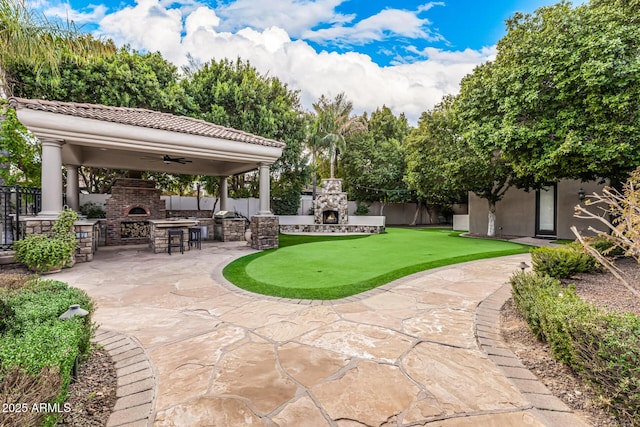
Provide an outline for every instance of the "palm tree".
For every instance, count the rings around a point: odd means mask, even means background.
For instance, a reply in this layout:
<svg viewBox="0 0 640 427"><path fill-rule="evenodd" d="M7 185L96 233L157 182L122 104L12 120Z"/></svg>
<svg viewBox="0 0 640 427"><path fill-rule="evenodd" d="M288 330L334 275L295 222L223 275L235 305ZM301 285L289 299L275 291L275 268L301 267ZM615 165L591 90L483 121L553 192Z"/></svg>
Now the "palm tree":
<svg viewBox="0 0 640 427"><path fill-rule="evenodd" d="M26 64L33 67L40 77L40 71L48 71L49 76L55 78L59 75L59 65L62 58L69 59L82 63L94 57L104 57L115 53L115 46L111 41L105 42L95 39L88 35L79 33L72 22L58 23L49 20L44 16L28 8L23 0L0 0L0 100L5 99L12 94L9 80L8 71L12 64ZM0 158L8 159L17 153L0 154ZM0 124L6 119L0 111ZM0 167L7 169L7 164L0 162ZM4 179L0 176L0 185L4 185Z"/></svg>
<svg viewBox="0 0 640 427"><path fill-rule="evenodd" d="M345 136L358 132L366 130L366 122L360 117L351 115L353 108L352 102L347 100L343 92L337 95L332 101L322 95L320 99L312 105L317 115L315 126L316 135L321 138L322 144L327 146L330 154L330 177L334 178L335 165L338 152L342 152L346 149L345 144Z"/></svg>
<svg viewBox="0 0 640 427"><path fill-rule="evenodd" d="M31 65L36 71L49 70L56 78L58 71L58 64L62 58L68 58L82 63L96 56L106 56L115 52L115 47L112 42L104 42L93 38L89 35L79 33L73 22L59 23L49 20L44 16L28 8L23 0L0 0L0 97L5 98L12 93L8 83L7 70L12 63L19 63Z"/></svg>

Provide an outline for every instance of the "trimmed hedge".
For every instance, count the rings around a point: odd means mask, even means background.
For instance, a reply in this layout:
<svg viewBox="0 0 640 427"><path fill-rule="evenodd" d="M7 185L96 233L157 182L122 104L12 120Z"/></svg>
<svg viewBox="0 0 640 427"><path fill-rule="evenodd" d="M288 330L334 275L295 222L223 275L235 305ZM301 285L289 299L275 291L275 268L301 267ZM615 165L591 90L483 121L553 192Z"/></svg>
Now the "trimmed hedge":
<svg viewBox="0 0 640 427"><path fill-rule="evenodd" d="M534 248L530 251L532 259L533 270L538 273L547 275L558 279L565 278L569 278L578 273L588 273L596 270L597 264L595 258L585 252L583 248L580 244L571 243L557 248L543 247Z"/></svg>
<svg viewBox="0 0 640 427"><path fill-rule="evenodd" d="M636 315L604 311L580 299L573 286L565 287L557 280L546 276L533 273L518 272L510 279L515 306L523 314L535 336L549 344L556 359L569 366L597 390L617 415L628 418L636 425L640 423L640 319Z"/></svg>
<svg viewBox="0 0 640 427"><path fill-rule="evenodd" d="M17 383L22 384L34 383L27 378L37 378L42 376L44 372L56 372L60 376L59 381L48 381L49 386L42 387L43 393L32 396L35 401L22 403L62 403L66 399L68 386L71 380L72 371L76 358L82 358L88 354L93 327L90 316L94 309L93 301L85 292L57 281L35 279L26 283L20 288L4 287L0 293L0 307L3 315L0 321L0 383L11 378L25 377ZM91 313L84 318L77 317L63 321L57 318L73 304L78 304ZM56 417L50 416L44 420L44 425L55 425ZM28 396L28 390L23 390L21 395Z"/></svg>

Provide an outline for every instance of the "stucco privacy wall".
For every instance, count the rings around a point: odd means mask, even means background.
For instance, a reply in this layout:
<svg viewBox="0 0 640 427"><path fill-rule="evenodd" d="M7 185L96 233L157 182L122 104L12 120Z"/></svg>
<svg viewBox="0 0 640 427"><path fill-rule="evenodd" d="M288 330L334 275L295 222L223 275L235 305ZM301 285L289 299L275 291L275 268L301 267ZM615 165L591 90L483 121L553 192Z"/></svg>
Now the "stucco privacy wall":
<svg viewBox="0 0 640 427"><path fill-rule="evenodd" d="M527 192L516 188L510 188L500 202L496 206L496 234L508 236L536 236L536 191ZM582 233L589 234L587 230L590 225L598 229L604 228L600 223L573 217L575 204L581 203L578 194L581 187L587 195L595 192L600 193L605 184L593 181L589 182L582 182L575 180L561 180L557 186L557 237L561 239L574 239L575 237L569 228L574 224ZM469 231L473 234L486 234L488 223L488 203L471 192L469 198Z"/></svg>

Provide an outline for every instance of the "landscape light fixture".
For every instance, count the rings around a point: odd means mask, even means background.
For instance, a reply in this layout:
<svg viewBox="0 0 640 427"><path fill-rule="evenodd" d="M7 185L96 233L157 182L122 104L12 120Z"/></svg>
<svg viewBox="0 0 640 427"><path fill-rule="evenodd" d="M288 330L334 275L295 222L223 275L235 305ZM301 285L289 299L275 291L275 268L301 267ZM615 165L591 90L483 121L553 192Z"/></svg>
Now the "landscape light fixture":
<svg viewBox="0 0 640 427"><path fill-rule="evenodd" d="M86 317L89 313L88 311L83 309L77 304L69 305L69 309L66 312L59 316L59 320L64 320L72 318L76 316L81 317ZM72 379L77 381L78 375L78 358L76 355L72 368Z"/></svg>
<svg viewBox="0 0 640 427"><path fill-rule="evenodd" d="M526 268L530 268L528 267L530 266L523 261L521 263L520 261L519 268L523 271L523 273Z"/></svg>
<svg viewBox="0 0 640 427"><path fill-rule="evenodd" d="M84 317L89 313L88 311L81 308L78 304L74 304L74 305L69 306L69 308L66 312L59 316L59 319L63 320L71 318L75 316Z"/></svg>

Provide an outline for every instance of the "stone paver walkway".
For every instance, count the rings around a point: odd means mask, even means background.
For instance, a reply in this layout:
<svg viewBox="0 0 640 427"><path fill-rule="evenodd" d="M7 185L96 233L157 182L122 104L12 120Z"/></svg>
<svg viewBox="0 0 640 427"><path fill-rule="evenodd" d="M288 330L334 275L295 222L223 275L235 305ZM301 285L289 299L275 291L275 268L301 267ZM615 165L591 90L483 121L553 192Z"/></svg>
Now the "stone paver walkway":
<svg viewBox="0 0 640 427"><path fill-rule="evenodd" d="M240 292L224 282L220 270L230 259L252 252L244 243L204 243L202 249L189 251L182 255L152 254L146 250L101 249L92 263L79 264L52 277L86 290L98 302L94 320L106 329L121 332L141 343L155 370L156 392L153 416L155 426L324 426L347 427L378 426L533 426L554 425L496 364L481 334L495 333L477 305L499 290L526 255L472 262L433 270L406 277L360 297L333 302L288 301ZM585 425L574 416L568 425ZM485 309L496 308L489 302Z"/></svg>

